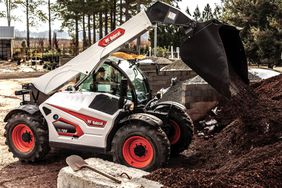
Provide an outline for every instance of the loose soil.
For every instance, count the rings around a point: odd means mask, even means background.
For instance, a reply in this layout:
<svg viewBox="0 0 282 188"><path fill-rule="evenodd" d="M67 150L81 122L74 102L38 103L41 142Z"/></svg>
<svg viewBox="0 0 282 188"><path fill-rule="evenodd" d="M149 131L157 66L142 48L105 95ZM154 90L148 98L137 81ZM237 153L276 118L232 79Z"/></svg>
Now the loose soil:
<svg viewBox="0 0 282 188"><path fill-rule="evenodd" d="M148 59L150 59L157 64L172 64L172 61L166 58L162 57L151 57Z"/></svg>
<svg viewBox="0 0 282 188"><path fill-rule="evenodd" d="M162 71L168 70L166 71L173 70L191 70L191 68L190 68L180 59L178 60L177 60L172 63L168 65L163 68L162 67Z"/></svg>
<svg viewBox="0 0 282 188"><path fill-rule="evenodd" d="M182 102L182 93L183 89L182 88L182 84L186 81L179 81L177 79L175 85L170 86L168 90L163 95L161 99L160 98L160 102L167 101L173 101L177 102L181 104Z"/></svg>
<svg viewBox="0 0 282 188"><path fill-rule="evenodd" d="M201 137L194 136L194 141L190 149L186 152L186 156L180 156L176 163L169 168L159 169L146 177L160 182L164 185L170 187L282 187L282 102L281 97L282 75L252 85L251 87L244 87L239 94L228 101L221 101L220 112L216 118L221 126L219 132L207 140Z"/></svg>

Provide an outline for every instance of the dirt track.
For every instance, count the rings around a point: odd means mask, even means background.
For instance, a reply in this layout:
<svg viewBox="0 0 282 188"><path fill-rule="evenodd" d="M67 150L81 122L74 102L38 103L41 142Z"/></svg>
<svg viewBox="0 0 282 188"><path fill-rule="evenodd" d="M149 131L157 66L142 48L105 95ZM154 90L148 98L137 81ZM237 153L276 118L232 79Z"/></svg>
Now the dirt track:
<svg viewBox="0 0 282 188"><path fill-rule="evenodd" d="M0 143L0 187L8 187L12 188L17 187L38 187L45 188L56 187L57 177L58 172L62 167L66 166L65 159L68 156L72 154L78 154L85 158L88 158L95 155L92 154L65 150L52 150L47 156L45 160L36 164L32 164L22 163L15 159L12 155L8 150L7 146L5 145L4 130L5 122L4 124L3 120L6 114L12 109L18 106L21 101L20 97L14 95L14 91L21 88L21 84L30 82L31 78L26 79L20 79L4 80L0 80ZM99 156L105 159L107 159L107 156Z"/></svg>
<svg viewBox="0 0 282 188"><path fill-rule="evenodd" d="M4 131L4 124L3 120L8 111L18 106L21 100L21 99L13 94L15 90L20 89L22 83L28 83L32 79L14 79L12 80L0 80L0 139L0 187L52 187L56 187L56 182L58 171L65 165L64 160L68 153L64 152L58 152L54 151L52 154L47 157L46 161L38 164L23 164L13 157L5 144Z"/></svg>
<svg viewBox="0 0 282 188"><path fill-rule="evenodd" d="M10 153L8 153L7 148L5 145L4 136L3 138L4 130L4 124L3 120L8 111L15 107L19 106L20 100L21 102L20 97L17 97L13 94L15 90L20 89L22 83L28 82L31 80L29 79L16 79L12 80L0 80L0 131L0 169L7 164L8 164L15 161Z"/></svg>

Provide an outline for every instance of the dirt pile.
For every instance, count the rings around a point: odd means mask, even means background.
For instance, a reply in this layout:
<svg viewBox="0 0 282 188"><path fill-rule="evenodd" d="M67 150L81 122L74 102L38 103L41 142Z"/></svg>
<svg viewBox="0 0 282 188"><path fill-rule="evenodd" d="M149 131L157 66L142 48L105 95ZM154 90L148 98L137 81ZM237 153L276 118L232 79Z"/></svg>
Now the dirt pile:
<svg viewBox="0 0 282 188"><path fill-rule="evenodd" d="M160 169L152 173L147 178L157 180L169 187L232 187L236 186L243 187L282 187L282 102L281 98L282 94L281 89L282 77L281 75L256 84L251 87L244 87L239 94L228 101L222 101L220 107L221 111L216 118L221 127L220 132L214 135L214 137L207 140L195 136L192 151L185 160L182 160L181 164L172 168Z"/></svg>
<svg viewBox="0 0 282 188"><path fill-rule="evenodd" d="M176 83L174 85L170 86L170 87L163 95L159 102L170 101L174 101L180 103L182 103L182 83L183 85L184 81L176 81Z"/></svg>
<svg viewBox="0 0 282 188"><path fill-rule="evenodd" d="M161 69L162 71L171 70L191 70L191 68L190 68L180 59L181 60L177 60L172 63L171 64L166 66Z"/></svg>
<svg viewBox="0 0 282 188"><path fill-rule="evenodd" d="M264 81L257 83L253 84L252 87L259 96L259 97L264 98L266 98L278 101L282 101L282 79L281 75L279 76L273 77Z"/></svg>
<svg viewBox="0 0 282 188"><path fill-rule="evenodd" d="M172 61L166 58L162 57L150 57L147 59L151 59L154 63L159 64L172 64Z"/></svg>

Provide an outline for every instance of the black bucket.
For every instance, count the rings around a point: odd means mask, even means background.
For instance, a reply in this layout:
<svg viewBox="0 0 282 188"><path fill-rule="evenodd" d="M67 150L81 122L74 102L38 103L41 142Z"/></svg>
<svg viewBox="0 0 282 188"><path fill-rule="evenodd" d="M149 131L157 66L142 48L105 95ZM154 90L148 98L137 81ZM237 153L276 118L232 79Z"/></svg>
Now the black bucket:
<svg viewBox="0 0 282 188"><path fill-rule="evenodd" d="M184 42L181 47L180 51L180 55L183 61L195 71L199 75L220 93L228 98L231 97L230 83L233 80L231 75L234 71L241 79L241 80L247 84L249 83L248 77L248 73L247 62L243 45L241 39L239 35L239 30L232 26L224 24L216 20L212 20L205 22L201 23L197 23L196 27L193 31Z"/></svg>

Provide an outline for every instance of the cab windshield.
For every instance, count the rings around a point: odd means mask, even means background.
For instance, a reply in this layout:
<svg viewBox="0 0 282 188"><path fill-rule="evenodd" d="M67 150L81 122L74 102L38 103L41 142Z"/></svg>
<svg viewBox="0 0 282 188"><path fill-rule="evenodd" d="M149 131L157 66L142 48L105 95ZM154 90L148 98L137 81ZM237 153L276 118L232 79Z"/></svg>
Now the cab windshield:
<svg viewBox="0 0 282 188"><path fill-rule="evenodd" d="M118 60L114 59L115 62L119 62L118 65L127 75L132 83L135 89L136 93L137 101L139 104L144 102L148 100L148 95L147 95L149 92L146 86L145 78L144 77L141 73L137 66L134 64L132 64L125 60L120 59Z"/></svg>
<svg viewBox="0 0 282 188"><path fill-rule="evenodd" d="M113 94L117 96L119 95L119 85L123 77L122 73L115 68L111 64L104 63L98 71L94 74L87 77L79 87L79 91L89 91L104 92ZM130 80L134 88L136 94L137 104L141 104L149 100L148 95L149 92L146 86L145 77L141 73L137 66L128 62L128 61L118 58L113 57L109 57L108 60L117 64L121 70L123 70ZM129 90L126 97L130 100L132 100L132 95L134 91ZM81 75L81 78L85 76Z"/></svg>

